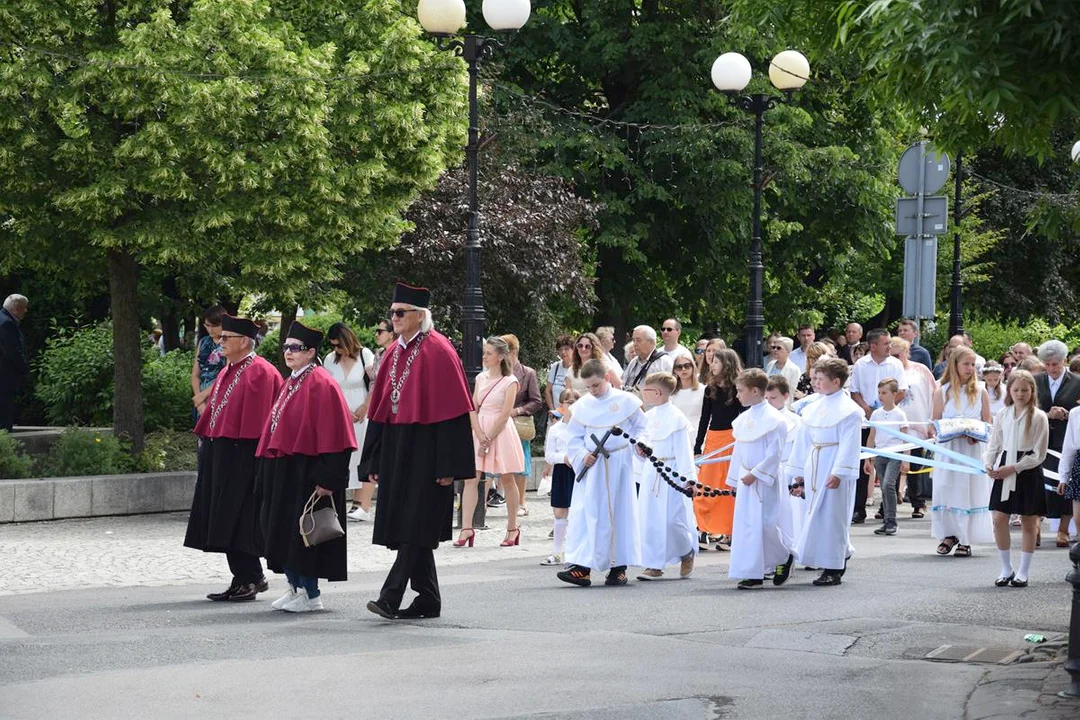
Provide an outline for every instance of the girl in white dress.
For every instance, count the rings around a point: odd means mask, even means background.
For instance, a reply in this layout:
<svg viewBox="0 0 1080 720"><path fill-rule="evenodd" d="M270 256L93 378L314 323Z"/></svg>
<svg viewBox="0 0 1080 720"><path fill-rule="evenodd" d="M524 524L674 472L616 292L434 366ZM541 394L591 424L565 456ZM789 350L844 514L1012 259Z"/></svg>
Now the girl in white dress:
<svg viewBox="0 0 1080 720"><path fill-rule="evenodd" d="M363 347L351 329L343 323L336 323L328 329L327 338L333 350L323 361L323 365L340 387L352 418L358 449L351 454L349 465L349 489L353 490L354 508L346 515L350 521L371 521L370 504L375 485L361 482L357 473L367 425L368 385L374 374L375 357L371 351Z"/></svg>
<svg viewBox="0 0 1080 720"><path fill-rule="evenodd" d="M989 397L991 417L996 418L999 411L1005 407L1007 392L1003 379L1003 367L992 361L983 366L982 377Z"/></svg>
<svg viewBox="0 0 1080 720"><path fill-rule="evenodd" d="M992 524L989 509L991 483L985 474L969 474L936 467L933 472L933 485L931 514L933 535L940 543L937 549L938 555L947 555L955 551L955 555L963 557L971 556L971 544L993 542ZM978 419L988 423L991 419L989 398L983 383L978 381L975 368L975 354L970 348L960 347L952 351L933 402L933 419L963 418ZM986 444L962 435L942 445L946 448L970 457L982 464ZM932 424L929 432L934 432Z"/></svg>
<svg viewBox="0 0 1080 720"><path fill-rule="evenodd" d="M674 363L673 370L677 383L675 392L670 396L670 402L685 415L696 430L699 424L702 409L705 390L705 385L700 382L697 376L697 369L693 361L685 356L679 356Z"/></svg>

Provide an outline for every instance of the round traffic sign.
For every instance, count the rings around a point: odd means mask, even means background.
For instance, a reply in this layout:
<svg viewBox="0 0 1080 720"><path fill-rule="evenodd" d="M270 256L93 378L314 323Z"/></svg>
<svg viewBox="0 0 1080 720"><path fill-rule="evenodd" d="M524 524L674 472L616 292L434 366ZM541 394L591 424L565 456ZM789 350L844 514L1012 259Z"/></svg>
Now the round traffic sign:
<svg viewBox="0 0 1080 720"><path fill-rule="evenodd" d="M924 143L919 143L907 148L900 161L898 171L899 182L901 186L907 193L914 194L920 192L919 183L920 166L926 168L921 191L924 194L933 194L942 188L947 181L950 171L950 161L949 157Z"/></svg>

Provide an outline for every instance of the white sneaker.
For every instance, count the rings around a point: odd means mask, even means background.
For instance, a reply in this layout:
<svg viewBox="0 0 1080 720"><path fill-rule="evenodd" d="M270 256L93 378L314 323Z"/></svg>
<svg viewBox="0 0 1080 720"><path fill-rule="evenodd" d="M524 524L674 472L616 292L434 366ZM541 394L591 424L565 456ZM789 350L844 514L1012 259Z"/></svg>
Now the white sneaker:
<svg viewBox="0 0 1080 720"><path fill-rule="evenodd" d="M273 610L282 610L285 606L289 604L301 594L307 592L302 589L298 590L289 585L287 592L281 597L270 604Z"/></svg>
<svg viewBox="0 0 1080 720"><path fill-rule="evenodd" d="M371 514L358 505L357 507L347 514L347 517L350 521L367 522L371 521Z"/></svg>
<svg viewBox="0 0 1080 720"><path fill-rule="evenodd" d="M302 591L297 593L297 597L282 608L285 612L298 613L317 611L323 610L324 608L320 595L313 599L308 598L306 592Z"/></svg>
<svg viewBox="0 0 1080 720"><path fill-rule="evenodd" d="M562 554L553 554L546 557L540 564L543 566L548 566L563 565L563 558Z"/></svg>

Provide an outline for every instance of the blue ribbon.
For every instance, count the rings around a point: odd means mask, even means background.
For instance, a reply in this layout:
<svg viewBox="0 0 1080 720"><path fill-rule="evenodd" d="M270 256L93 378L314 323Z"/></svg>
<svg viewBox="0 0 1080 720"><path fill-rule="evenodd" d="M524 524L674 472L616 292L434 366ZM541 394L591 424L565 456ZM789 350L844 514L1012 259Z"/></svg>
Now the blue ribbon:
<svg viewBox="0 0 1080 720"><path fill-rule="evenodd" d="M867 425L891 436L896 437L937 454L945 456L957 461L962 465L971 468L975 473L984 474L985 468L981 462L961 453L955 451L933 442L906 434L883 424L868 421Z"/></svg>
<svg viewBox="0 0 1080 720"><path fill-rule="evenodd" d="M862 451L874 454L891 459L938 468L955 472L974 475L980 475L985 474L985 469L981 467L977 470L970 466L966 465L962 466L950 463L940 460L931 459L891 452L884 449L862 447Z"/></svg>

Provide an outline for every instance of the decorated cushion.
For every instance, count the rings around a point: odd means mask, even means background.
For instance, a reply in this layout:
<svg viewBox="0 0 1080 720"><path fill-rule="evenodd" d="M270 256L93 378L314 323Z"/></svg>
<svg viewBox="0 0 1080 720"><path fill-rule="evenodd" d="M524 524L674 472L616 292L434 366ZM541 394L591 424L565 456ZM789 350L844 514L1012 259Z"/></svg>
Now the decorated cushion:
<svg viewBox="0 0 1080 720"><path fill-rule="evenodd" d="M980 442L988 442L990 435L990 425L982 420L971 418L946 418L933 421L938 443L945 443L960 437L964 436Z"/></svg>

